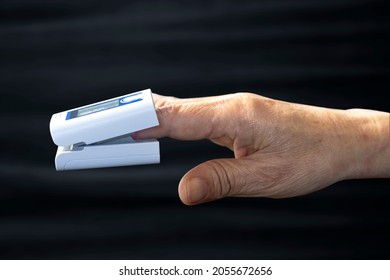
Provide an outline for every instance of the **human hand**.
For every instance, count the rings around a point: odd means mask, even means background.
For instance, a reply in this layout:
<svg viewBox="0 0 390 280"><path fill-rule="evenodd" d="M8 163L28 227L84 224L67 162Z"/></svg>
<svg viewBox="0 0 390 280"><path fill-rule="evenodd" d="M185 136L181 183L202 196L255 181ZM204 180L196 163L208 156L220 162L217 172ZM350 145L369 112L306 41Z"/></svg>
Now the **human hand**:
<svg viewBox="0 0 390 280"><path fill-rule="evenodd" d="M184 175L179 184L179 195L184 204L191 205L207 202L228 196L243 197L260 197L283 198L307 194L319 190L343 179L382 177L390 176L390 119L388 113L360 109L338 110L279 101L248 93L237 93L228 95L201 98L181 99L153 94L160 126L134 133L133 137L137 139L169 137L181 140L198 140L206 138L217 144L231 149L234 153L234 158L217 159L208 161L197 166Z"/></svg>

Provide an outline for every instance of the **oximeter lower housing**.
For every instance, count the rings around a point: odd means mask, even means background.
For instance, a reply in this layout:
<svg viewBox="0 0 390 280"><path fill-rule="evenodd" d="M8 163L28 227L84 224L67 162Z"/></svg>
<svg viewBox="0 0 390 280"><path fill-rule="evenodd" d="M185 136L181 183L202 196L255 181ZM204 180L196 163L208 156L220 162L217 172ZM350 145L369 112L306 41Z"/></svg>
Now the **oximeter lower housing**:
<svg viewBox="0 0 390 280"><path fill-rule="evenodd" d="M159 143L157 140L147 140L135 141L129 136L123 136L123 137L89 145L73 145L62 147L58 147L55 159L55 166L57 171L80 169L100 168L118 166L140 165L149 164L156 164L160 162Z"/></svg>

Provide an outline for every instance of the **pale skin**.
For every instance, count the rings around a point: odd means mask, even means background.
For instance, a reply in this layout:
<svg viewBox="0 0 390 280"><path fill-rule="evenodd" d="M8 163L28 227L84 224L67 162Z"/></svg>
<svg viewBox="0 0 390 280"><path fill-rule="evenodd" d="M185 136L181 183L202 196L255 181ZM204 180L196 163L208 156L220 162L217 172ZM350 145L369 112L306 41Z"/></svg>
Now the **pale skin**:
<svg viewBox="0 0 390 280"><path fill-rule="evenodd" d="M234 152L234 158L214 159L198 165L184 175L179 184L179 195L182 202L188 205L194 205L230 196L235 197L259 197L282 198L304 195L324 188L342 180L369 178L390 178L390 113L361 109L339 110L305 105L280 101L249 93L238 93L213 97L181 99L153 94L160 126L135 133L133 137L139 139L169 137L180 140L193 140L208 139L217 144L228 148Z"/></svg>

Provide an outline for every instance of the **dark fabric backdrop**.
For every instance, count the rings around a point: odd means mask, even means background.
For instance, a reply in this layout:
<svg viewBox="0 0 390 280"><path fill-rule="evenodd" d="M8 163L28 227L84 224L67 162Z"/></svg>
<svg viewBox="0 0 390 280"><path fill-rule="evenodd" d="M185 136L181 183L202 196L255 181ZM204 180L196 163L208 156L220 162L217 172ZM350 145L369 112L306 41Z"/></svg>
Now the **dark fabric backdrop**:
<svg viewBox="0 0 390 280"><path fill-rule="evenodd" d="M56 149L49 134L48 123L53 113L150 87L157 93L182 97L217 95L241 91L250 91L283 100L339 108L361 107L389 111L389 46L386 41L389 36L390 21L384 1L323 0L273 1L196 1L163 0L157 1L135 1L1 0L0 5L0 125L1 129L0 182L0 258L7 259L213 259L217 258L256 259L365 259L390 257L390 182L386 179L341 182L325 190L303 197L281 200L258 198L230 198L200 206L189 207L182 205L177 196L177 185L182 175L193 166L208 159L233 156L231 152L205 141L181 142L168 139L161 139L162 164L157 165L65 172L55 172L53 161Z"/></svg>

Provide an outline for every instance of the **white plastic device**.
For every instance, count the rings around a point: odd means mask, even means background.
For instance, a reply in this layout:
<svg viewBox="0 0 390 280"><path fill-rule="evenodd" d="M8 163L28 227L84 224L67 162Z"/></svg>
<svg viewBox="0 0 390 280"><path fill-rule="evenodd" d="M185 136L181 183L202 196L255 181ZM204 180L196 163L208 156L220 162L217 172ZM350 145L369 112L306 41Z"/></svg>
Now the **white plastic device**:
<svg viewBox="0 0 390 280"><path fill-rule="evenodd" d="M132 165L160 163L159 143L156 139L142 140L133 140L129 134L140 130L159 125L151 90L147 89L141 91L125 95L100 102L58 113L52 115L50 122L50 131L53 141L58 147L55 159L55 166L57 170L65 170L95 168Z"/></svg>

